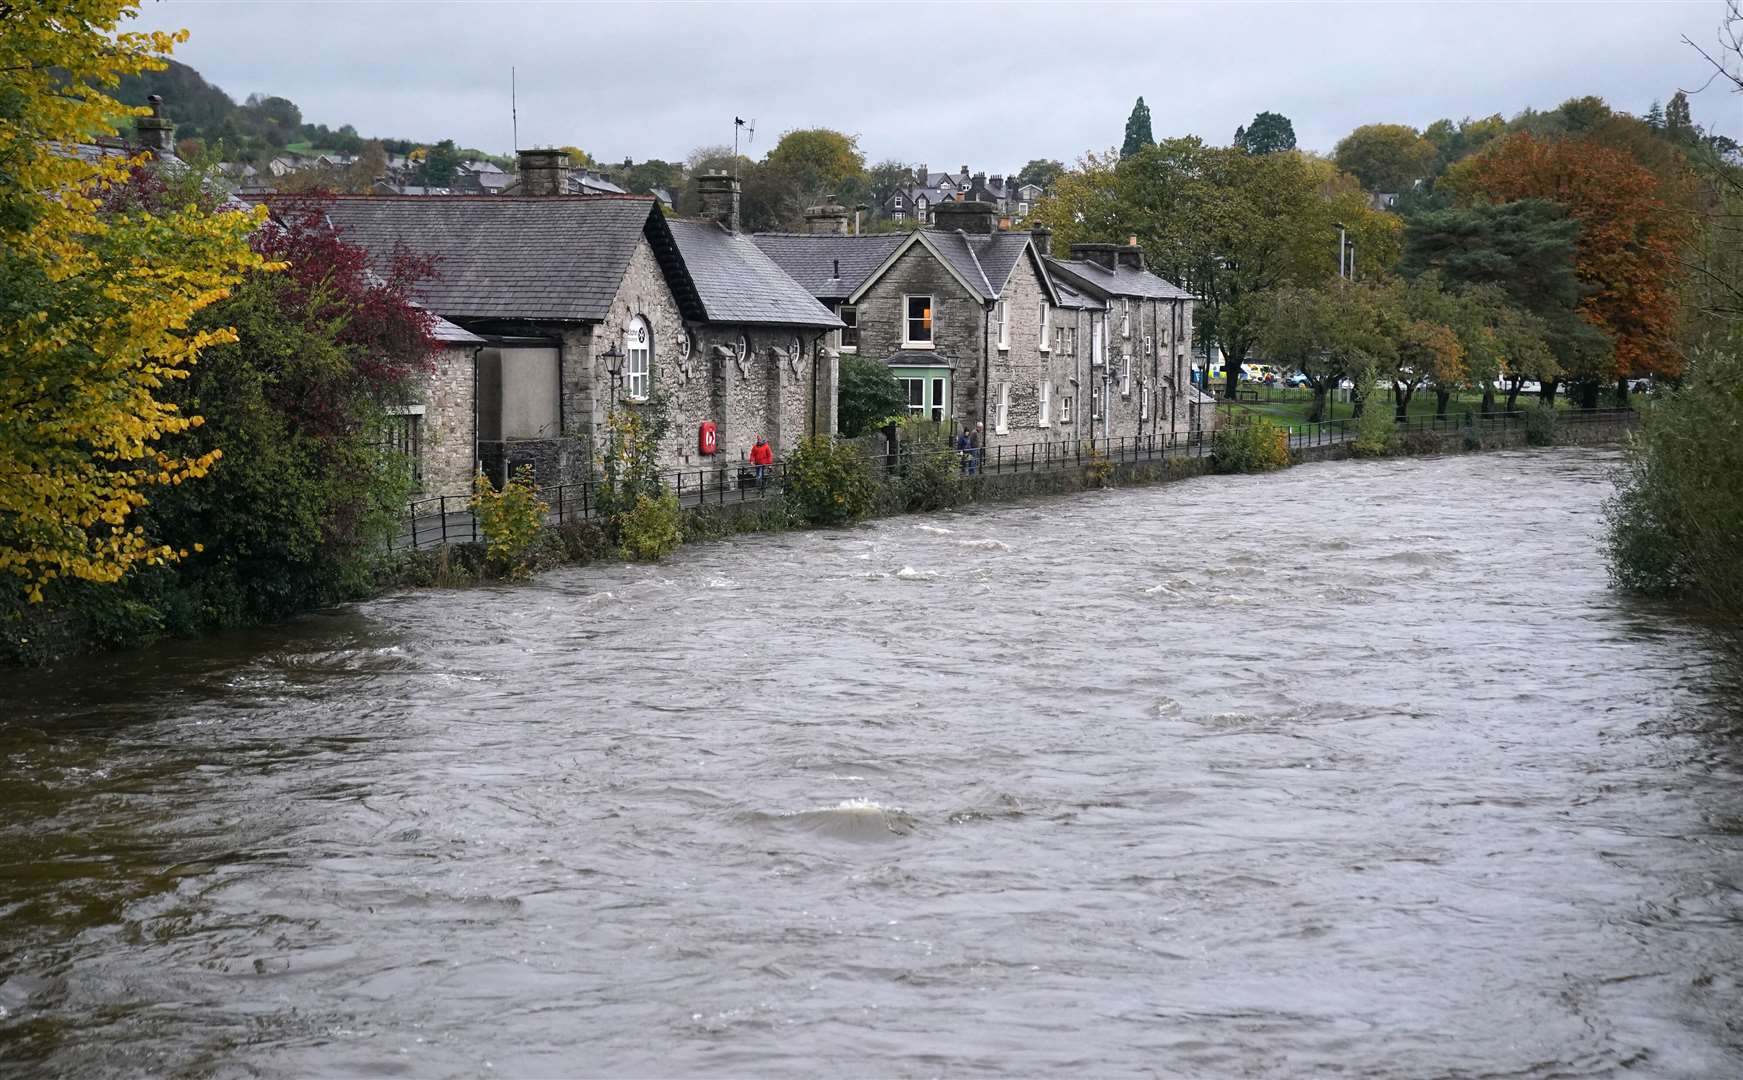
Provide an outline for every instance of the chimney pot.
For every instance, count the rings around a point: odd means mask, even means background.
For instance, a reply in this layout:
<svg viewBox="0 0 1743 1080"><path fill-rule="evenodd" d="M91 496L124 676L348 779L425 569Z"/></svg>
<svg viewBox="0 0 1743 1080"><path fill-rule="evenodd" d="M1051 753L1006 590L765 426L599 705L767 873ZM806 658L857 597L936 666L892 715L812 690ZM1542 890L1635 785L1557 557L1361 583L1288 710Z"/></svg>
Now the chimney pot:
<svg viewBox="0 0 1743 1080"><path fill-rule="evenodd" d="M1044 226L1038 226L1031 229L1031 241L1039 255L1050 256L1052 231Z"/></svg>

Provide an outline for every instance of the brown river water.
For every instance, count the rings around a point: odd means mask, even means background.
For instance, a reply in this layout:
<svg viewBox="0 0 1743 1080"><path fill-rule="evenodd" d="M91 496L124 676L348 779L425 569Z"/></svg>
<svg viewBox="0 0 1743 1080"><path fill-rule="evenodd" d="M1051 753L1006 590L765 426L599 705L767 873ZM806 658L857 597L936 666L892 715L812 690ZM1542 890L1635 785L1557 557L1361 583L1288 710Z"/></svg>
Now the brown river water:
<svg viewBox="0 0 1743 1080"><path fill-rule="evenodd" d="M0 1075L35 1076L1055 1075L1501 1077L1743 1076L1743 728L1736 671L1691 623L1612 593L1596 547L1612 451L1563 450L1305 466L1267 477L1206 479L695 546L660 566L609 565L551 571L520 587L407 593L258 632L7 678L0 720Z"/></svg>

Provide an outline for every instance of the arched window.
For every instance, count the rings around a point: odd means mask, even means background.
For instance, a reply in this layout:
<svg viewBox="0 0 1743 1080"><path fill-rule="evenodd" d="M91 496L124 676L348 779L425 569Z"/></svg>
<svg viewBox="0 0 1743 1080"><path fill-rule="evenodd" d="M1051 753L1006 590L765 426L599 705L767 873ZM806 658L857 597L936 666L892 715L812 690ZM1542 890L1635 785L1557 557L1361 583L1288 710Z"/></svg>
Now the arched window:
<svg viewBox="0 0 1743 1080"><path fill-rule="evenodd" d="M634 316L626 326L624 348L625 355L624 370L625 396L633 400L645 400L649 395L651 388L652 335L648 321L640 316Z"/></svg>

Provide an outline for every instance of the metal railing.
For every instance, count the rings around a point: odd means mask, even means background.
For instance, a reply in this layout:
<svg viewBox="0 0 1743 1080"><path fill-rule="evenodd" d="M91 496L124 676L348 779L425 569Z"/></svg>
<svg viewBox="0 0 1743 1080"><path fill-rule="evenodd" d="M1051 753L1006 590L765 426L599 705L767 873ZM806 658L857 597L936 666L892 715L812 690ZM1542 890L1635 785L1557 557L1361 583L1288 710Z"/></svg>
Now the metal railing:
<svg viewBox="0 0 1743 1080"><path fill-rule="evenodd" d="M1172 458L1202 458L1212 455L1212 436L1201 430L1075 440L1058 439L1020 443L1004 442L974 450L961 450L942 441L911 443L892 452L874 449L868 455L885 478L906 475L919 460L948 455L965 475L1000 474L1079 468L1099 461L1117 464L1164 462ZM741 458L705 467L663 472L659 478L662 486L676 495L681 507L692 508L767 500L786 491L785 461L775 460L759 484L753 466ZM481 541L482 537L466 495L428 497L410 502L405 529L388 545L395 549ZM548 505L547 524L558 525L596 519L602 516L599 495L605 480L591 479L539 488ZM1437 416L1416 414L1398 422L1399 431L1507 433L1525 430L1527 412ZM1357 420L1349 418L1287 425L1291 450L1346 442L1355 437ZM1574 424L1633 423L1640 414L1628 409L1559 411L1557 420Z"/></svg>

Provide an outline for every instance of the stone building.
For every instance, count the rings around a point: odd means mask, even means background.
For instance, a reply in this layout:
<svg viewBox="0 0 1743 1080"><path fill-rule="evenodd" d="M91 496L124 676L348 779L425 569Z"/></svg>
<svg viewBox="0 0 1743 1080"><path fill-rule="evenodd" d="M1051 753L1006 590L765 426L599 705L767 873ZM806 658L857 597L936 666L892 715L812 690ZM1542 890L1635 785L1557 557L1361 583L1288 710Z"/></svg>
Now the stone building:
<svg viewBox="0 0 1743 1080"><path fill-rule="evenodd" d="M1059 300L1029 233L998 230L996 207L989 204L946 202L933 207L939 224L904 235L848 236L824 227L818 235L770 234L756 240L780 266L838 312L847 328L840 348L884 361L907 389L909 412L941 422L985 425L988 445L1072 439L1072 428L1059 422L1054 408L1070 378L1067 357L1053 348L1053 313Z"/></svg>
<svg viewBox="0 0 1743 1080"><path fill-rule="evenodd" d="M1129 438L1176 436L1214 424L1214 412L1201 408L1201 399L1190 384L1193 295L1145 269L1143 250L1134 241L1127 244L1074 244L1069 259L1047 258L1048 271L1057 282L1104 305L1101 329L1092 332L1088 371L1084 389L1096 437Z"/></svg>
<svg viewBox="0 0 1743 1080"><path fill-rule="evenodd" d="M565 176L554 152L528 151L521 155L520 194L481 198L336 197L327 212L344 237L384 261L401 249L436 259L438 277L419 286L417 301L478 341L468 349L445 348L419 423L429 494L450 494L456 468L431 456L436 447L471 444L472 463L496 477L529 463L543 485L572 482L592 476L612 403L636 404L660 393L669 403L673 429L659 449L663 468L699 470L694 481L733 482L737 460L761 433L783 453L811 433L833 433L837 371L831 337L843 324L737 230L738 181L722 176L702 179L708 221L668 222L650 197L562 195ZM472 434L466 435L463 385L470 379ZM703 425L713 425L717 445L704 446Z"/></svg>

